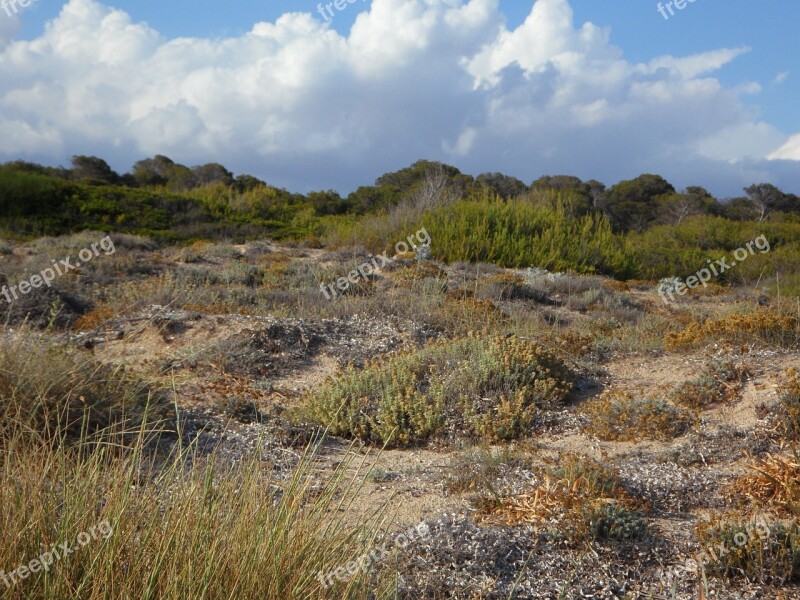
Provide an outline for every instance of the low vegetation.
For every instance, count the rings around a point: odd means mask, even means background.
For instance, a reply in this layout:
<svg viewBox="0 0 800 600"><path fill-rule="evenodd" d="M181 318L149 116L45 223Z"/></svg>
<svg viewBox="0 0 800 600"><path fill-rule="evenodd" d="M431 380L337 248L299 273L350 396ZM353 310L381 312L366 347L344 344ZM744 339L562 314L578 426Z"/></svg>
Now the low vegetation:
<svg viewBox="0 0 800 600"><path fill-rule="evenodd" d="M726 315L715 316L688 324L681 332L668 333L666 337L667 346L671 349L685 349L707 344L712 340L739 345L755 343L784 348L796 348L800 342L800 306L796 302L788 301L775 307L769 307L736 311Z"/></svg>
<svg viewBox="0 0 800 600"><path fill-rule="evenodd" d="M600 439L610 441L635 441L641 439L651 439L668 441L685 433L693 423L692 417L662 398L654 399L628 391L610 390L599 397L590 401L583 407L582 412L586 419L584 430Z"/></svg>
<svg viewBox="0 0 800 600"><path fill-rule="evenodd" d="M681 384L672 391L672 398L675 403L694 410L703 410L717 404L730 402L739 398L744 381L748 374L746 367L727 358L716 358L708 363L699 377L693 380Z"/></svg>
<svg viewBox="0 0 800 600"><path fill-rule="evenodd" d="M480 519L485 523L496 525L527 525L548 539L578 543L589 540L622 542L639 538L647 533L647 525L642 511L647 505L628 493L623 487L618 473L607 466L584 456L568 455L563 458L562 464L544 470L540 473L541 483L525 493L506 496L483 496L477 501Z"/></svg>
<svg viewBox="0 0 800 600"><path fill-rule="evenodd" d="M310 416L319 420L332 434L352 437L380 445L403 446L420 443L435 437L460 436L489 440L511 440L530 432L539 411L563 402L570 393L574 376L564 364L538 344L514 338L467 338L433 342L421 349L375 362L359 370L350 368L313 392L307 400L307 410Z"/></svg>
<svg viewBox="0 0 800 600"><path fill-rule="evenodd" d="M726 514L720 514L698 524L695 531L702 549L696 560L706 574L730 579L743 577L751 581L776 581L784 584L798 581L800 577L800 524L794 522L768 521L764 515L751 515L733 512Z"/></svg>

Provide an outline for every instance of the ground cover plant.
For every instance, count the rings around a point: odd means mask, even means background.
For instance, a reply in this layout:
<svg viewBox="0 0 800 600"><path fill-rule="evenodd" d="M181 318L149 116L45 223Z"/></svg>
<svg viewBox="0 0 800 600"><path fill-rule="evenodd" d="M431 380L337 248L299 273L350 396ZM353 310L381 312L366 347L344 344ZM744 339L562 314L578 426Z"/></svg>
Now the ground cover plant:
<svg viewBox="0 0 800 600"><path fill-rule="evenodd" d="M413 353L398 355L360 370L350 370L323 385L308 399L308 411L334 434L351 436L381 445L407 445L421 442L448 432L490 440L513 439L530 431L538 412L564 401L571 390L573 376L569 369L554 356L537 344L511 338L486 339L468 337L460 339L436 341Z"/></svg>

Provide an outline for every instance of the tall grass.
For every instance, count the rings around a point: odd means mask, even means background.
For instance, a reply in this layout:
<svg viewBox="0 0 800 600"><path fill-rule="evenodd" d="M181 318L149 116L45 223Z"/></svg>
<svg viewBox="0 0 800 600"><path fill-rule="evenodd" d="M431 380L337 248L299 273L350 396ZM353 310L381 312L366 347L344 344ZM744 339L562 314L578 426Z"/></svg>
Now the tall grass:
<svg viewBox="0 0 800 600"><path fill-rule="evenodd" d="M0 566L7 578L0 578L0 593L5 598L82 598L198 599L203 598L380 598L389 595L393 582L379 570L361 572L326 589L317 573L329 573L366 554L373 546L384 514L380 509L354 525L347 516L367 469L347 459L332 472L318 470L317 445L312 443L289 472L273 469L261 462L259 449L237 461L200 453L176 443L158 453L150 442L153 423L145 410L138 420L123 420L124 413L103 410L99 420L90 409L73 414L66 407L78 397L104 409L117 406L116 398L139 388L112 373L92 369L92 359L77 359L69 350L54 346L49 356L14 354L6 346L0 354L0 397L4 414L0 445ZM81 536L108 520L109 535L98 536L45 569L22 577L17 569L64 543L76 548ZM37 352L37 339L28 331L16 347ZM51 414L72 414L69 420L31 418Z"/></svg>
<svg viewBox="0 0 800 600"><path fill-rule="evenodd" d="M77 438L88 433L98 432L116 423L130 429L147 423L147 430L159 420L168 419L172 410L168 399L163 392L150 386L121 365L113 366L97 361L92 354L66 344L60 344L23 325L12 334L8 332L0 342L0 407L3 416L0 422L0 448L3 438L10 436L10 430L24 431L28 438L43 441L51 441L66 438Z"/></svg>
<svg viewBox="0 0 800 600"><path fill-rule="evenodd" d="M191 452L180 453L161 466L146 458L140 448L124 455L110 443L71 446L34 446L18 437L7 441L0 469L0 567L8 573L65 541L74 546L77 536L107 519L114 533L93 541L52 565L49 572L39 572L3 591L9 598L152 598L167 599L202 598L366 598L374 591L386 593L388 582L359 571L353 579L325 590L316 573L327 573L368 552L373 545L379 519L375 517L349 529L340 510L347 505L357 485L353 479L346 479L349 465L343 464L319 486L313 482L314 452L306 453L288 481L266 473L255 458L221 475L213 459L205 463L195 460Z"/></svg>

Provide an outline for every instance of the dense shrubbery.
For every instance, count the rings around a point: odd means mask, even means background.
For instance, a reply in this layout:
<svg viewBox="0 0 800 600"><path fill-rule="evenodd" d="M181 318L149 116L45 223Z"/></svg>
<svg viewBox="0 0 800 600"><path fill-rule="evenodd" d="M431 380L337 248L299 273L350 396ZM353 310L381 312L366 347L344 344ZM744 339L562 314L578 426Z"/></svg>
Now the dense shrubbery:
<svg viewBox="0 0 800 600"><path fill-rule="evenodd" d="M555 271L570 270L585 273L603 273L622 278L632 277L635 272L635 262L624 241L613 234L609 222L601 215L596 214L571 217L562 199L556 198L553 206L539 205L522 200L504 202L497 199L460 201L433 211L424 218L425 227L434 241L433 249L436 257L449 262L461 260L490 263L511 267L535 266Z"/></svg>
<svg viewBox="0 0 800 600"><path fill-rule="evenodd" d="M239 241L261 237L337 246L358 244L373 252L387 251L411 232L425 226L433 237L434 257L446 261L488 262L507 267L532 267L651 280L667 277L686 277L761 235L770 242L769 253L756 253L716 279L715 283L766 283L786 295L800 292L800 248L793 242L800 238L800 199L765 183L748 187L745 196L722 204L701 187L691 187L680 193L658 175L644 175L606 189L602 183L565 176L542 177L529 185L499 173L487 173L474 178L442 163L423 161L378 178L373 186L361 186L345 198L331 190L298 195L273 187L248 174L236 177L216 162L189 168L162 156L137 162L131 174L117 175L101 158L74 156L72 169L54 168L19 162L0 165L0 230L12 238L62 234L87 229L145 234L168 242L226 238Z"/></svg>

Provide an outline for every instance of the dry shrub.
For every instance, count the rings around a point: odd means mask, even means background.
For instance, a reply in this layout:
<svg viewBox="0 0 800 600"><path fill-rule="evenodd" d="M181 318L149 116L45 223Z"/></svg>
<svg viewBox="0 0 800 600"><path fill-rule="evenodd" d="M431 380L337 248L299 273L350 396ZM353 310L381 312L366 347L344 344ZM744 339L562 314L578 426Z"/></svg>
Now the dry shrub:
<svg viewBox="0 0 800 600"><path fill-rule="evenodd" d="M664 338L669 349L693 348L711 342L725 342L733 344L743 344L757 342L770 346L785 348L796 348L800 339L800 321L797 308L789 305L766 307L749 312L737 312L715 319L710 319L704 322L692 322L681 331L676 333L668 333Z"/></svg>
<svg viewBox="0 0 800 600"><path fill-rule="evenodd" d="M612 291L621 292L630 292L630 287L626 282L610 279L606 279L608 280L603 280L601 285L605 288Z"/></svg>
<svg viewBox="0 0 800 600"><path fill-rule="evenodd" d="M713 405L730 402L740 397L744 381L749 374L747 368L743 365L724 358L715 358L706 365L702 374L696 379L679 385L672 393L672 398L676 403L691 409L701 410Z"/></svg>
<svg viewBox="0 0 800 600"><path fill-rule="evenodd" d="M262 269L264 273L263 284L267 289L284 289L286 280L291 268L291 258L284 254L275 253L260 256L259 265Z"/></svg>
<svg viewBox="0 0 800 600"><path fill-rule="evenodd" d="M702 547L695 561L707 574L730 579L743 577L750 581L775 583L782 584L797 580L800 576L800 526L796 521L791 523L771 522L765 516L735 512L713 515L696 526L695 533Z"/></svg>
<svg viewBox="0 0 800 600"><path fill-rule="evenodd" d="M73 324L72 328L77 331L90 331L99 328L105 323L119 315L115 308L107 304L99 304L90 312L78 318Z"/></svg>
<svg viewBox="0 0 800 600"><path fill-rule="evenodd" d="M501 526L530 525L538 533L550 538L577 542L589 540L614 540L619 541L641 537L646 531L646 522L639 511L647 508L645 503L629 494L622 486L618 472L610 467L586 457L568 455L563 458L559 466L545 470L541 475L542 482L529 492L505 497L483 497L479 503L478 518L483 524Z"/></svg>
<svg viewBox="0 0 800 600"><path fill-rule="evenodd" d="M637 441L643 439L650 439L668 441L682 435L692 426L694 418L662 399L653 399L636 395L632 392L613 389L604 393L599 397L586 403L581 412L588 420L583 430L605 441Z"/></svg>
<svg viewBox="0 0 800 600"><path fill-rule="evenodd" d="M534 286L528 285L523 277L510 273L503 273L489 277L486 281L482 282L475 294L477 298L485 300L497 300L501 301L518 300L533 300L539 302L543 302L547 300L548 296L547 292Z"/></svg>
<svg viewBox="0 0 800 600"><path fill-rule="evenodd" d="M583 335L572 329L569 329L561 331L555 335L552 341L555 347L562 351L569 356L580 358L590 355L593 351L594 338Z"/></svg>
<svg viewBox="0 0 800 600"><path fill-rule="evenodd" d="M716 297L728 292L728 288L721 285L708 282L704 286L692 288L688 288L688 296L707 297Z"/></svg>
<svg viewBox="0 0 800 600"><path fill-rule="evenodd" d="M779 387L778 392L780 400L780 405L779 410L782 416L782 428L785 435L789 438L796 441L800 435L800 376L797 369L790 369L787 373L787 380Z"/></svg>
<svg viewBox="0 0 800 600"><path fill-rule="evenodd" d="M432 263L421 261L414 261L414 262L392 273L391 279L398 283L402 283L423 280L429 278L440 280L445 284L447 281L447 275L445 271Z"/></svg>

